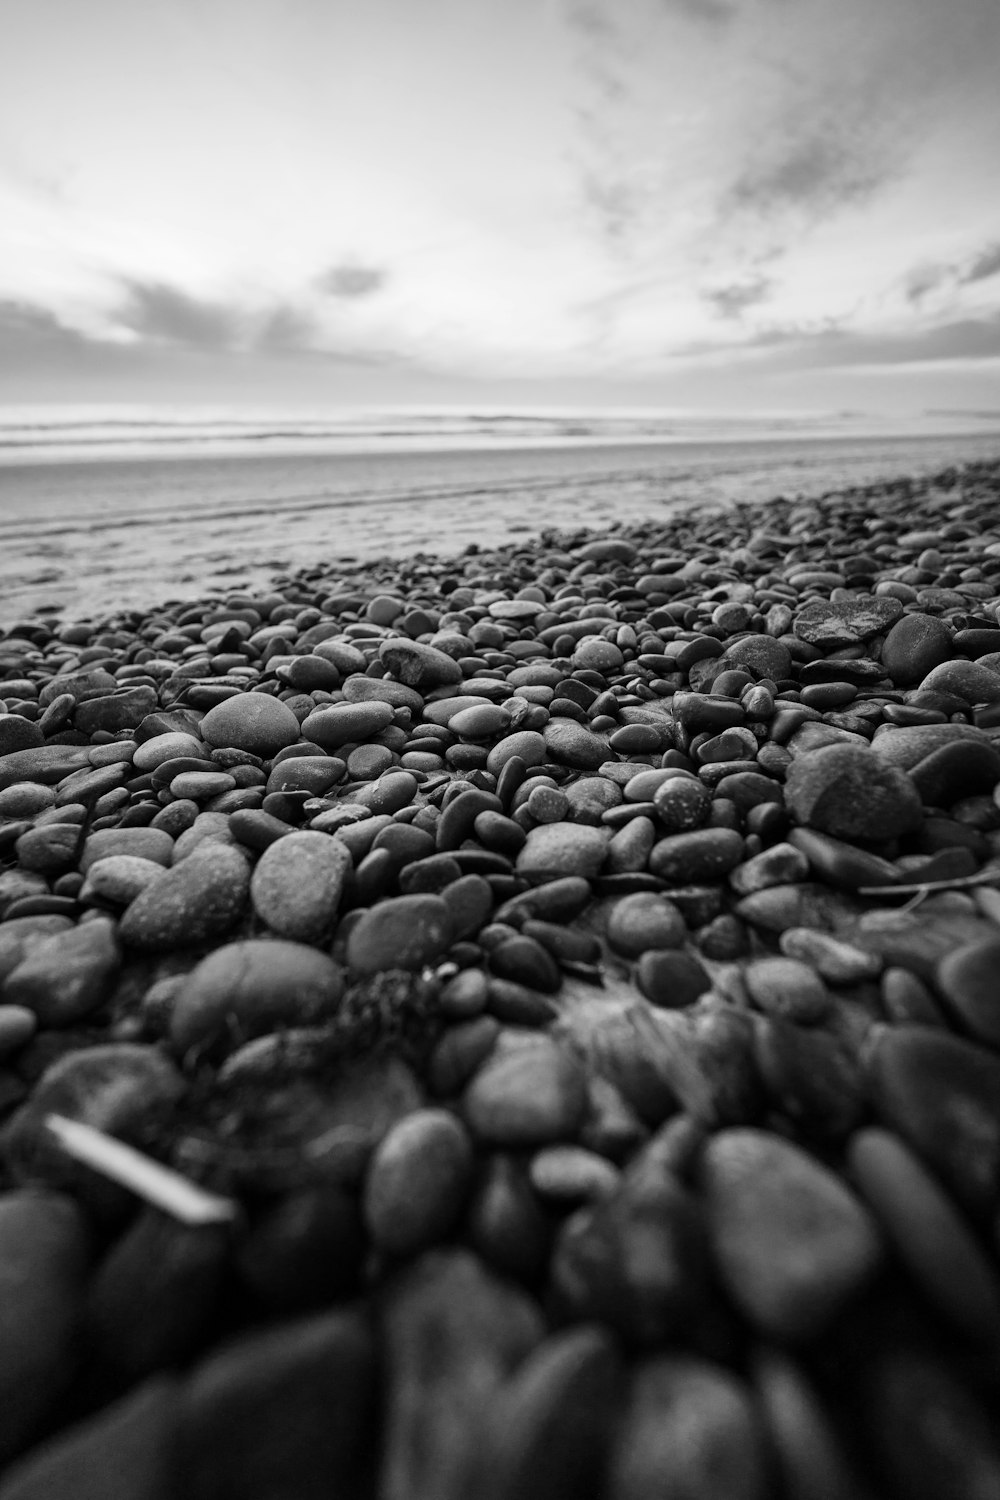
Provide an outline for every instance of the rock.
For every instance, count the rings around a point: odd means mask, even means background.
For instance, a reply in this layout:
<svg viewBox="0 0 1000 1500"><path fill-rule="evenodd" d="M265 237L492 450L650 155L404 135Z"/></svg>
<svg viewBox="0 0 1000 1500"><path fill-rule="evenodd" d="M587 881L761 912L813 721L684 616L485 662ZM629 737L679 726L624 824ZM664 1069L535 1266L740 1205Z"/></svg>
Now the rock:
<svg viewBox="0 0 1000 1500"><path fill-rule="evenodd" d="M586 1327L555 1332L530 1354L498 1391L483 1438L481 1473L473 1492L487 1500L585 1500L596 1493L617 1409L622 1374L619 1353L604 1330Z"/></svg>
<svg viewBox="0 0 1000 1500"><path fill-rule="evenodd" d="M952 634L947 625L937 616L914 612L897 619L888 632L882 645L881 658L884 668L896 686L908 687L921 681L936 667L950 658L954 649Z"/></svg>
<svg viewBox="0 0 1000 1500"><path fill-rule="evenodd" d="M783 1486L781 1494L819 1500L863 1500L868 1492L861 1485L816 1394L795 1362L780 1351L771 1348L757 1351L752 1362L754 1388Z"/></svg>
<svg viewBox="0 0 1000 1500"><path fill-rule="evenodd" d="M369 1168L364 1190L364 1218L375 1247L393 1256L412 1256L445 1238L457 1224L473 1180L473 1153L471 1141L460 1121L448 1110L427 1108L409 1115L388 1132L375 1152Z"/></svg>
<svg viewBox="0 0 1000 1500"><path fill-rule="evenodd" d="M926 1297L962 1335L976 1343L993 1348L1000 1333L1000 1280L972 1231L926 1168L896 1135L880 1129L871 1128L857 1132L850 1141L847 1160L851 1174L897 1255Z"/></svg>
<svg viewBox="0 0 1000 1500"><path fill-rule="evenodd" d="M884 763L896 766L908 772L923 802L932 806L948 806L957 799L980 792L992 792L1000 778L1000 751L985 733L971 725L950 723L896 728L876 734L871 746Z"/></svg>
<svg viewBox="0 0 1000 1500"><path fill-rule="evenodd" d="M611 1456L607 1500L649 1500L653 1495L688 1500L762 1500L769 1494L769 1459L761 1425L749 1388L735 1375L721 1366L691 1354L662 1354L638 1364Z"/></svg>
<svg viewBox="0 0 1000 1500"><path fill-rule="evenodd" d="M744 855L744 842L739 833L727 828L703 828L692 832L675 834L659 841L654 846L649 858L649 870L655 875L673 885L695 884L722 878L739 864Z"/></svg>
<svg viewBox="0 0 1000 1500"><path fill-rule="evenodd" d="M531 1035L514 1045L506 1046L500 1040L465 1090L461 1110L471 1130L479 1140L494 1146L520 1148L573 1138L580 1127L586 1108L586 1082L583 1068L573 1052L545 1035Z"/></svg>
<svg viewBox="0 0 1000 1500"><path fill-rule="evenodd" d="M807 1027L772 1016L760 1016L754 1026L754 1059L770 1104L790 1120L804 1137L824 1141L840 1141L859 1123L867 1108L865 1078L856 1043L825 1026Z"/></svg>
<svg viewBox="0 0 1000 1500"><path fill-rule="evenodd" d="M168 1115L184 1091L183 1079L163 1052L149 1045L110 1043L76 1049L56 1059L43 1073L31 1095L7 1126L6 1158L16 1182L42 1183L72 1191L91 1205L132 1203L130 1196L69 1157L58 1144L44 1122L53 1113L127 1140L136 1140L144 1129Z"/></svg>
<svg viewBox="0 0 1000 1500"><path fill-rule="evenodd" d="M851 984L877 978L884 965L880 955L838 940L826 933L805 927L786 929L780 936L779 943L782 953L806 964L828 982L836 984Z"/></svg>
<svg viewBox="0 0 1000 1500"><path fill-rule="evenodd" d="M549 754L545 740L541 734L534 730L520 730L506 736L494 745L487 756L486 769L489 774L498 777L506 763L516 757L523 761L526 767L541 765L547 762Z"/></svg>
<svg viewBox="0 0 1000 1500"><path fill-rule="evenodd" d="M393 708L386 702L348 703L344 702L323 707L308 716L303 722L301 730L303 737L313 741L327 751L333 751L346 744L365 742L386 728L393 721Z"/></svg>
<svg viewBox="0 0 1000 1500"><path fill-rule="evenodd" d="M91 698L79 704L74 713L74 725L77 730L89 736L100 730L116 734L123 730L136 728L148 714L154 711L157 705L157 691L148 685L132 688L125 688L109 695Z"/></svg>
<svg viewBox="0 0 1000 1500"><path fill-rule="evenodd" d="M596 772L608 757L607 741L570 719L552 718L545 727L543 738L548 755L555 761L583 771Z"/></svg>
<svg viewBox="0 0 1000 1500"><path fill-rule="evenodd" d="M463 677L462 667L453 658L432 646L403 637L394 637L380 643L378 655L380 659L401 683L422 692L461 682Z"/></svg>
<svg viewBox="0 0 1000 1500"><path fill-rule="evenodd" d="M881 1243L869 1215L837 1176L791 1142L757 1129L723 1130L708 1141L704 1152L703 1177L713 1254L727 1292L761 1335L795 1344L817 1337L871 1278L881 1261Z"/></svg>
<svg viewBox="0 0 1000 1500"><path fill-rule="evenodd" d="M369 1446L373 1440L375 1363L372 1335L365 1320L355 1311L337 1309L248 1333L199 1364L182 1389L178 1484L175 1491L195 1500L292 1500L328 1500L329 1495L359 1495Z"/></svg>
<svg viewBox="0 0 1000 1500"><path fill-rule="evenodd" d="M344 974L328 955L303 943L274 939L249 939L220 946L200 962L177 986L170 1022L170 1038L175 1050L182 1055L193 1047L212 1043L224 1034L230 1048L239 1041L285 1027L311 1025L334 1015L344 990Z"/></svg>
<svg viewBox="0 0 1000 1500"><path fill-rule="evenodd" d="M76 866L81 836L81 828L76 823L50 823L27 830L15 842L15 851L19 867L23 870L41 874L52 879L70 871Z"/></svg>
<svg viewBox="0 0 1000 1500"><path fill-rule="evenodd" d="M58 932L38 945L9 976L3 988L4 1002L22 1006L34 1013L40 1025L55 1028L73 1026L108 999L122 959L112 923L106 920L94 920L63 932Z"/></svg>
<svg viewBox="0 0 1000 1500"><path fill-rule="evenodd" d="M791 671L791 655L787 646L781 641L766 635L751 634L743 637L728 645L723 660L727 667L745 667L753 676L778 681L788 678Z"/></svg>
<svg viewBox="0 0 1000 1500"><path fill-rule="evenodd" d="M607 940L613 949L628 958L635 958L651 949L679 948L687 937L686 923L677 907L667 897L651 892L640 892L622 898L616 902L609 913L607 925Z"/></svg>
<svg viewBox="0 0 1000 1500"><path fill-rule="evenodd" d="M785 803L799 823L841 839L880 840L895 838L918 827L923 816L919 796L908 776L893 767L889 767L871 750L848 744L834 744L797 756L788 770L785 786Z"/></svg>
<svg viewBox="0 0 1000 1500"><path fill-rule="evenodd" d="M661 827L668 835L689 832L702 826L708 819L713 799L707 787L699 781L683 776L675 776L659 783L652 792L652 799ZM635 784L637 778L626 787L625 795L630 800L637 800L634 793L640 789Z"/></svg>
<svg viewBox="0 0 1000 1500"><path fill-rule="evenodd" d="M794 844L783 842L774 845L736 867L730 874L730 884L737 894L744 896L775 886L789 884L805 880L809 873L809 863L805 855Z"/></svg>
<svg viewBox="0 0 1000 1500"><path fill-rule="evenodd" d="M921 693L933 692L953 695L970 705L1000 703L1000 674L979 662L973 662L955 658L932 669L922 680L919 686Z"/></svg>
<svg viewBox="0 0 1000 1500"><path fill-rule="evenodd" d="M251 903L257 916L273 932L298 942L319 942L332 934L346 879L352 868L351 856L342 841L320 832L303 831L291 833L272 844L263 852L251 877L250 888Z"/></svg>
<svg viewBox="0 0 1000 1500"><path fill-rule="evenodd" d="M636 970L636 984L641 993L655 1006L681 1010L693 1004L711 988L712 981L704 966L695 955L684 951L648 950L641 955Z"/></svg>
<svg viewBox="0 0 1000 1500"><path fill-rule="evenodd" d="M743 971L743 979L751 999L758 1009L765 1014L774 1015L805 1025L814 1024L828 1016L833 1001L821 978L807 963L792 957L763 957L751 961Z"/></svg>
<svg viewBox="0 0 1000 1500"><path fill-rule="evenodd" d="M386 1375L378 1493L394 1500L463 1500L479 1491L474 1483L481 1459L480 1446L504 1383L542 1339L543 1327L534 1302L510 1284L492 1275L475 1256L463 1250L429 1252L407 1267L391 1285L382 1303L382 1350Z"/></svg>
<svg viewBox="0 0 1000 1500"><path fill-rule="evenodd" d="M674 1338L696 1323L707 1296L705 1239L703 1221L693 1196L666 1172L646 1177L634 1171L626 1176L618 1192L578 1211L562 1225L553 1251L551 1277L557 1304L574 1319L604 1323L630 1344L652 1348Z"/></svg>
<svg viewBox="0 0 1000 1500"><path fill-rule="evenodd" d="M267 759L300 739L299 721L285 703L265 693L243 692L209 709L201 723L201 735L210 745L239 749Z"/></svg>
<svg viewBox="0 0 1000 1500"><path fill-rule="evenodd" d="M256 1217L254 1226L237 1250L236 1262L240 1280L249 1290L255 1302L272 1313L287 1315L313 1309L323 1309L357 1291L369 1245L356 1195L325 1174L319 1182L285 1191Z"/></svg>
<svg viewBox="0 0 1000 1500"><path fill-rule="evenodd" d="M0 790L22 782L36 782L46 785L54 785L76 770L90 765L88 747L53 744L38 744L34 746L0 754ZM10 715L0 718L1 724L17 716Z"/></svg>
<svg viewBox="0 0 1000 1500"><path fill-rule="evenodd" d="M903 605L893 597L867 595L843 601L819 600L806 606L795 615L792 627L795 635L810 644L833 651L866 640L884 632L903 616Z"/></svg>
<svg viewBox="0 0 1000 1500"><path fill-rule="evenodd" d="M113 856L127 856L152 862L165 868L171 864L175 846L172 837L162 829L149 827L145 828L119 827L98 830L89 834L84 843L80 864L81 871L87 874L95 863Z"/></svg>
<svg viewBox="0 0 1000 1500"><path fill-rule="evenodd" d="M607 1158L582 1146L556 1145L543 1148L532 1157L529 1169L529 1179L533 1188L542 1198L560 1205L576 1206L612 1196L621 1185L621 1173Z"/></svg>
<svg viewBox="0 0 1000 1500"><path fill-rule="evenodd" d="M163 872L163 865L139 856L120 854L93 861L87 872L87 877L79 893L80 903L105 902L126 906Z"/></svg>
<svg viewBox="0 0 1000 1500"><path fill-rule="evenodd" d="M170 1500L173 1492L173 1464L177 1425L177 1380L161 1375L41 1443L5 1473L0 1493L4 1500Z"/></svg>
<svg viewBox="0 0 1000 1500"><path fill-rule="evenodd" d="M418 970L441 956L452 942L452 921L447 903L439 895L421 893L383 900L365 911L350 932L347 945L347 963L353 976L372 975L387 969Z"/></svg>
<svg viewBox="0 0 1000 1500"><path fill-rule="evenodd" d="M19 714L4 713L0 718L0 761L7 756L42 746L44 742L43 734L37 723L27 720Z"/></svg>
<svg viewBox="0 0 1000 1500"><path fill-rule="evenodd" d="M593 670L605 675L620 672L624 664L624 654L614 643L597 636L582 637L570 658L573 669Z"/></svg>
<svg viewBox="0 0 1000 1500"><path fill-rule="evenodd" d="M1000 1058L975 1044L921 1025L902 1025L879 1030L869 1061L869 1084L873 1109L880 1120L903 1138L966 1209L979 1216L995 1208L1000 1176Z"/></svg>
<svg viewBox="0 0 1000 1500"><path fill-rule="evenodd" d="M145 952L160 952L197 946L228 935L246 910L250 881L246 858L231 845L208 842L145 888L127 908L119 923L119 935L124 945Z"/></svg>
<svg viewBox="0 0 1000 1500"><path fill-rule="evenodd" d="M32 951L55 934L70 931L74 925L69 917L53 914L21 917L3 921L0 925L0 984L4 981Z"/></svg>
<svg viewBox="0 0 1000 1500"><path fill-rule="evenodd" d="M205 753L201 742L192 735L181 731L175 731L157 735L137 746L131 761L137 774L150 773L170 760L189 757L200 759Z"/></svg>
<svg viewBox="0 0 1000 1500"><path fill-rule="evenodd" d="M78 1359L77 1339L85 1281L92 1249L91 1237L83 1214L72 1198L58 1193L35 1191L9 1191L0 1196L0 1282L5 1290L0 1306L0 1400L4 1416L0 1432L0 1459L7 1462L38 1436L41 1428L54 1413L74 1376Z"/></svg>
<svg viewBox="0 0 1000 1500"><path fill-rule="evenodd" d="M517 857L516 872L535 883L562 877L595 878L603 865L611 835L609 830L576 823L559 821L537 827L529 831L525 845Z"/></svg>
<svg viewBox="0 0 1000 1500"><path fill-rule="evenodd" d="M997 971L1000 964L1000 933L995 937L963 945L944 954L937 968L937 987L948 1008L975 1039L995 1048L1000 1047L1000 1007L997 1003Z"/></svg>

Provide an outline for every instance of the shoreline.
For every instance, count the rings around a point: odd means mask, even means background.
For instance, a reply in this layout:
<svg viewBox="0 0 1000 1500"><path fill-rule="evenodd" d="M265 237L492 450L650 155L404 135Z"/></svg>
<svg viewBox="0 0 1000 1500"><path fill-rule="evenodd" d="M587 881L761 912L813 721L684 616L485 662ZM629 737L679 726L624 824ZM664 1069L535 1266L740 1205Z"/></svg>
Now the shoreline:
<svg viewBox="0 0 1000 1500"><path fill-rule="evenodd" d="M778 494L814 494L889 479L902 472L928 473L966 459L1000 459L1000 438L942 439L688 445L385 456L166 462L152 465L127 461L0 471L0 625L31 609L51 606L69 617L95 616L106 603L141 607L151 598L195 598L211 584L222 595L238 586L265 587L271 574L305 565L317 554L367 557L461 550L468 542L499 546L512 535L538 534L544 524L605 526L657 517L709 501L767 500Z"/></svg>
<svg viewBox="0 0 1000 1500"><path fill-rule="evenodd" d="M1000 1483L1000 1452L989 1428L1000 1350L1000 1039L994 981L1000 937L1000 459L840 492L683 509L614 524L547 527L502 545L296 568L261 586L53 624L38 614L0 632L0 1247L21 1278L0 1365L10 1418L0 1434L0 1493L70 1494L82 1456L112 1468L123 1445L152 1488L191 1494L207 1472L224 1492L269 1500L268 1473L300 1492L366 1492L361 1475L423 1484L426 1493L544 1493L555 1461L565 1494L617 1500L666 1477L754 1500L836 1477L845 1493L897 1496L921 1469L965 1492ZM146 1157L124 1187L104 1135ZM99 1132L86 1165L53 1115ZM670 1422L705 1439L666 1451L659 1432ZM331 1435L326 1389L335 1375L343 1427Z"/></svg>

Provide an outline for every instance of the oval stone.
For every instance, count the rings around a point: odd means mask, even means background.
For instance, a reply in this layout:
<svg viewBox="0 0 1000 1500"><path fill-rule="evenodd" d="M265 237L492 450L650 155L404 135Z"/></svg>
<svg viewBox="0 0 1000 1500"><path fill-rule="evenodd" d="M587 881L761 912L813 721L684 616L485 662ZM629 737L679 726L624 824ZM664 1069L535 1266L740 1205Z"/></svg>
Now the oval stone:
<svg viewBox="0 0 1000 1500"><path fill-rule="evenodd" d="M249 893L250 877L246 858L232 845L208 840L179 864L164 872L159 879L150 883L127 908L118 927L123 944L151 953L180 948L195 947L231 932L245 910Z"/></svg>
<svg viewBox="0 0 1000 1500"><path fill-rule="evenodd" d="M421 893L401 896L382 901L365 911L350 932L347 944L347 962L352 975L366 976L390 969L418 970L441 956L452 942L452 922L448 906L440 896Z"/></svg>
<svg viewBox="0 0 1000 1500"><path fill-rule="evenodd" d="M376 1247L394 1256L413 1255L446 1237L454 1227L465 1204L473 1174L473 1149L467 1132L459 1120L447 1110L429 1108L415 1111L393 1127L379 1145L370 1165L364 1189L364 1218Z"/></svg>
<svg viewBox="0 0 1000 1500"><path fill-rule="evenodd" d="M267 758L297 741L301 735L298 720L285 703L266 693L245 692L219 703L206 714L200 726L202 737L212 746L234 748Z"/></svg>
<svg viewBox="0 0 1000 1500"><path fill-rule="evenodd" d="M170 1023L171 1043L180 1054L205 1043L232 1026L238 1041L287 1026L307 1026L333 1014L344 990L343 973L328 955L303 943L274 939L250 939L223 945L200 962L178 985Z"/></svg>
<svg viewBox="0 0 1000 1500"><path fill-rule="evenodd" d="M759 1129L737 1128L720 1131L705 1146L703 1176L712 1245L720 1275L732 1299L759 1332L778 1341L799 1342L819 1335L872 1276L881 1262L881 1242L868 1212L836 1175L792 1143Z"/></svg>
<svg viewBox="0 0 1000 1500"><path fill-rule="evenodd" d="M514 1045L498 1044L465 1091L462 1111L475 1136L492 1145L516 1148L573 1138L582 1122L586 1110L587 1092L585 1072L576 1055L546 1036L534 1036Z"/></svg>
<svg viewBox="0 0 1000 1500"><path fill-rule="evenodd" d="M291 833L271 844L261 856L251 878L250 893L254 912L273 933L303 943L318 942L332 933L346 878L352 867L351 857L343 841L322 833L308 830Z"/></svg>

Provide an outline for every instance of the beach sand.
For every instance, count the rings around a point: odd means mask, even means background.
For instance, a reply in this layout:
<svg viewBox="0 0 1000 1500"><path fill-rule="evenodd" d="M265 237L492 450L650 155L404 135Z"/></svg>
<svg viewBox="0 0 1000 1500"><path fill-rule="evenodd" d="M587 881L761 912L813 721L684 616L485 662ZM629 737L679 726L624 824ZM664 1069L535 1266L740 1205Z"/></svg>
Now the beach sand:
<svg viewBox="0 0 1000 1500"><path fill-rule="evenodd" d="M983 462L827 495L708 507L588 528L572 523L440 554L310 562L259 585L75 620L29 615L0 636L0 1034L3 1123L0 1278L17 1291L0 1309L0 1496L217 1496L556 1497L985 1496L1000 1493L1000 1453L993 1425L999 1348L1000 1037L995 981L1000 936L1000 464Z"/></svg>

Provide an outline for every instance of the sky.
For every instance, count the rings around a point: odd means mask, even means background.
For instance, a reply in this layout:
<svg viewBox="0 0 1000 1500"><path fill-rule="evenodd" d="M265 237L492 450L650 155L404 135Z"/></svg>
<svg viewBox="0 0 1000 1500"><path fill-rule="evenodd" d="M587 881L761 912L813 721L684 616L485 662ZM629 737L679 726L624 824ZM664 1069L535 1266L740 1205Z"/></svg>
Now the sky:
<svg viewBox="0 0 1000 1500"><path fill-rule="evenodd" d="M989 0L0 0L0 403L118 401L216 403L587 405L732 412L1000 413L1000 2Z"/></svg>

